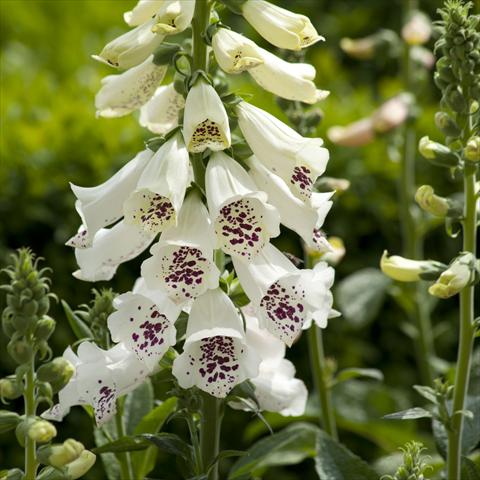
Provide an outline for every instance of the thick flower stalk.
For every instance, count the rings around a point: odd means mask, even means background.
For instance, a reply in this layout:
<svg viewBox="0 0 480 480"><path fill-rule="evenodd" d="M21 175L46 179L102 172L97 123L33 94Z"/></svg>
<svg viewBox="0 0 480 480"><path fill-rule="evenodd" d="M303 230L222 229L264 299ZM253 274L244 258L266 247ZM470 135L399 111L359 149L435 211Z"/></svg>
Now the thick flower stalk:
<svg viewBox="0 0 480 480"><path fill-rule="evenodd" d="M75 377L59 394L59 402L47 413L48 418L61 419L73 405L92 404L98 425L115 415L116 400L157 371L164 353L175 348L172 372L180 388L201 391L199 456L196 465L212 479L218 479L216 463L223 403L234 387L251 379L259 408L289 415L303 414L307 391L285 356L285 345L290 346L313 322L322 329L337 313L332 307L333 268L321 262L312 269L300 270L270 241L280 234L280 223L300 234L309 247L323 252L331 248L320 229L331 206L332 192L316 193L314 183L324 173L330 155L320 138L305 138L267 112L230 93L211 66L211 55L228 75L247 71L262 88L278 96L312 105L328 95L314 85L315 69L310 64L286 62L220 23L211 24L213 3L207 0L141 1L124 18L132 30L107 44L98 58L126 72L105 78L95 101L99 116L116 117L140 109L140 124L163 137L155 139L108 181L96 187L73 187L82 226L67 244L74 247L80 269L73 274L84 281L111 280L120 264L134 258L151 245L151 256L142 263L141 276L132 290L114 299L115 312L108 317L108 328L113 344L100 347L90 342L81 343L76 353L68 349L64 356L77 366ZM225 1L225 5L241 15L272 45L297 51L322 40L309 19L261 0ZM165 37L187 30L192 25L192 43L165 44ZM175 323L182 311L188 315L185 337L178 339ZM172 65L176 71L173 84L160 85ZM239 293L250 302L248 314L240 310L244 303L235 303ZM239 143L255 153L248 158L237 155ZM230 263L224 261L225 254L232 258Z"/></svg>

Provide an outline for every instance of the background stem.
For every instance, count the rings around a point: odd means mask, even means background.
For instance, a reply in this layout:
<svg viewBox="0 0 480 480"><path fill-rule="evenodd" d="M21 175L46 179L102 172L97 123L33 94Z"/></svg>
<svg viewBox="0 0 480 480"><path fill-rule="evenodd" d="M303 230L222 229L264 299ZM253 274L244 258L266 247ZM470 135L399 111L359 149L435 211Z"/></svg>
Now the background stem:
<svg viewBox="0 0 480 480"><path fill-rule="evenodd" d="M25 379L25 390L24 394L25 412L27 418L36 416L35 387L35 373L34 358L32 358ZM27 434L25 437L25 480L34 480L36 477L37 466L36 455L36 448L35 441L31 439Z"/></svg>

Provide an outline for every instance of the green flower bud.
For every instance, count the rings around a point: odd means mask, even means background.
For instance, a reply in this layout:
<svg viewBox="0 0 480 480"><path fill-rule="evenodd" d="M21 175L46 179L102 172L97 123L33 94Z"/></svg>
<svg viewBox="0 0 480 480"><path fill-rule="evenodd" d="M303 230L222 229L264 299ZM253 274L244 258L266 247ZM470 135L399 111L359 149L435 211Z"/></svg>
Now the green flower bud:
<svg viewBox="0 0 480 480"><path fill-rule="evenodd" d="M458 156L447 147L437 142L431 141L428 136L420 138L419 145L419 150L422 156L430 161L434 164L439 166L448 167L454 167L458 165Z"/></svg>
<svg viewBox="0 0 480 480"><path fill-rule="evenodd" d="M381 259L380 266L383 273L392 279L403 282L413 282L427 278L433 275L437 275L445 269L447 266L439 262L431 261L420 261L408 259L400 256L388 256L388 252L384 251Z"/></svg>
<svg viewBox="0 0 480 480"><path fill-rule="evenodd" d="M17 382L15 378L6 378L0 379L0 398L3 399L12 400L20 397L23 393L23 385L21 382Z"/></svg>
<svg viewBox="0 0 480 480"><path fill-rule="evenodd" d="M35 328L34 335L36 340L47 340L51 335L55 329L55 320L48 316L44 315L37 323Z"/></svg>
<svg viewBox="0 0 480 480"><path fill-rule="evenodd" d="M471 137L468 141L466 146L464 150L464 155L466 159L472 162L480 162L480 139L479 135L474 137Z"/></svg>
<svg viewBox="0 0 480 480"><path fill-rule="evenodd" d="M32 358L33 354L33 349L29 342L28 342L23 338L18 339L12 338L7 346L7 350L12 358L19 364L24 364L30 362Z"/></svg>
<svg viewBox="0 0 480 480"><path fill-rule="evenodd" d="M38 368L37 373L37 378L41 381L50 383L54 391L59 391L66 385L75 373L75 368L70 362L62 357L58 357Z"/></svg>
<svg viewBox="0 0 480 480"><path fill-rule="evenodd" d="M20 469L18 468L14 468L9 470L2 476L0 476L0 480L23 480L24 476L24 472Z"/></svg>
<svg viewBox="0 0 480 480"><path fill-rule="evenodd" d="M435 115L435 123L437 127L447 136L453 137L457 137L461 135L461 130L459 126L455 122L447 113L443 112L437 112Z"/></svg>
<svg viewBox="0 0 480 480"><path fill-rule="evenodd" d="M67 473L72 480L75 480L85 475L95 463L96 459L96 455L88 450L83 450L77 459L67 465L66 468Z"/></svg>
<svg viewBox="0 0 480 480"><path fill-rule="evenodd" d="M55 426L46 420L38 419L40 420L36 420L30 424L27 433L30 439L31 439L38 443L44 443L48 442L57 435L57 432Z"/></svg>
<svg viewBox="0 0 480 480"><path fill-rule="evenodd" d="M468 104L466 100L461 91L457 88L452 89L447 93L445 98L447 103L454 112L461 113L466 113L468 109Z"/></svg>
<svg viewBox="0 0 480 480"><path fill-rule="evenodd" d="M448 216L453 217L459 217L462 213L462 207L449 199L435 195L433 188L428 185L424 185L419 187L415 195L415 199L419 206L425 211L437 217L444 217Z"/></svg>
<svg viewBox="0 0 480 480"><path fill-rule="evenodd" d="M22 418L16 413L11 411L1 410L0 413L0 433L4 433L14 429L20 423Z"/></svg>
<svg viewBox="0 0 480 480"><path fill-rule="evenodd" d="M83 444L73 439L68 439L62 444L54 444L40 447L37 451L37 457L40 463L58 468L60 468L72 462L78 458L85 449Z"/></svg>

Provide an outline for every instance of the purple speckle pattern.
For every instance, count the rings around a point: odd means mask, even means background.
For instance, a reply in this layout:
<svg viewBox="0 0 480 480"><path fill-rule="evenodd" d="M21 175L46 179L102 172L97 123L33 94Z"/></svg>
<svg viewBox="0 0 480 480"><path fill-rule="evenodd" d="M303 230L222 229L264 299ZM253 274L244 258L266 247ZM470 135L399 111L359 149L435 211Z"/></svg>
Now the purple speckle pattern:
<svg viewBox="0 0 480 480"><path fill-rule="evenodd" d="M95 412L96 423L100 425L106 420L114 413L115 409L116 393L116 389L114 385L110 386L106 385L102 385L102 381L100 378L98 381L98 391L94 393L93 400L93 404Z"/></svg>
<svg viewBox="0 0 480 480"><path fill-rule="evenodd" d="M313 180L310 169L303 165L294 167L290 182L294 188L298 191L299 195L303 198L308 199L311 197L311 193L313 184Z"/></svg>
<svg viewBox="0 0 480 480"><path fill-rule="evenodd" d="M197 248L185 246L181 246L173 251L168 251L168 254L162 255L160 260L158 273L156 275L166 288L169 294L175 301L180 302L194 298L205 292L207 288L206 276L212 268L211 262L204 257L202 251Z"/></svg>
<svg viewBox="0 0 480 480"><path fill-rule="evenodd" d="M91 246L91 239L89 239L87 230L83 227L79 232L69 239L66 243L66 245L72 247L76 248L83 249L87 248Z"/></svg>
<svg viewBox="0 0 480 480"><path fill-rule="evenodd" d="M246 198L242 198L226 205L221 209L215 223L215 230L218 237L222 243L222 248L227 254L240 256L249 260L255 256L265 245L268 240L263 224L262 225L263 215L258 205L260 202L256 199Z"/></svg>
<svg viewBox="0 0 480 480"><path fill-rule="evenodd" d="M219 336L205 338L199 341L199 347L195 353L191 352L188 358L192 373L187 373L195 375L198 380L200 388L214 396L222 398L226 396L238 382L239 364L238 358L244 353L244 346L237 340L231 337Z"/></svg>
<svg viewBox="0 0 480 480"><path fill-rule="evenodd" d="M131 211L131 223L141 225L145 231L154 232L159 232L174 223L176 217L174 208L171 202L168 198L145 189L139 192L136 192Z"/></svg>
<svg viewBox="0 0 480 480"><path fill-rule="evenodd" d="M289 345L294 341L301 329L305 320L306 314L304 302L305 298L305 292L297 282L283 282L281 279L271 285L261 301L260 306L267 322L267 327L270 332Z"/></svg>
<svg viewBox="0 0 480 480"><path fill-rule="evenodd" d="M215 150L219 150L225 148L228 142L226 141L225 137L220 130L218 124L208 119L198 124L193 134L189 146L189 151L196 153L202 152L208 148Z"/></svg>

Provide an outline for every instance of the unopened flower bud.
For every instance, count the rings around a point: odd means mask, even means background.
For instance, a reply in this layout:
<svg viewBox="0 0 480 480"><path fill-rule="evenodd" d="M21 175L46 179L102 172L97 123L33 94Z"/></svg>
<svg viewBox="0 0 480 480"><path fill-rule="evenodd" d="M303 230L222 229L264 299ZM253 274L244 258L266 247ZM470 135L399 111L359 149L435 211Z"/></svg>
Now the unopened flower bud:
<svg viewBox="0 0 480 480"><path fill-rule="evenodd" d="M26 339L22 338L18 339L12 338L7 346L7 350L12 358L19 364L24 364L29 362L32 358L33 354L33 350L31 345Z"/></svg>
<svg viewBox="0 0 480 480"><path fill-rule="evenodd" d="M456 258L450 265L447 270L444 271L433 285L429 289L429 293L434 296L444 299L448 298L457 294L474 281L476 272L478 269L478 262L475 256L471 253L467 252Z"/></svg>
<svg viewBox="0 0 480 480"><path fill-rule="evenodd" d="M362 146L372 142L375 136L371 118L364 118L343 127L341 126L335 126L330 128L327 132L328 137L333 143L344 146L353 147Z"/></svg>
<svg viewBox="0 0 480 480"><path fill-rule="evenodd" d="M38 368L37 373L37 378L41 381L50 383L54 391L58 391L64 387L75 373L75 368L69 361L62 357L58 357Z"/></svg>
<svg viewBox="0 0 480 480"><path fill-rule="evenodd" d="M62 467L72 462L78 458L85 449L83 444L73 439L68 439L62 444L56 444L40 447L37 451L37 457L40 463L58 468Z"/></svg>
<svg viewBox="0 0 480 480"><path fill-rule="evenodd" d="M12 400L20 397L23 393L23 384L18 382L17 382L15 378L4 378L0 380L0 399Z"/></svg>
<svg viewBox="0 0 480 480"><path fill-rule="evenodd" d="M468 108L467 102L462 92L457 88L450 90L446 95L446 100L448 104L455 112L460 113L466 113Z"/></svg>
<svg viewBox="0 0 480 480"><path fill-rule="evenodd" d="M31 439L38 443L44 443L48 442L57 435L57 432L55 426L49 422L45 420L36 420L30 424L27 433L30 438Z"/></svg>
<svg viewBox="0 0 480 480"><path fill-rule="evenodd" d="M373 127L376 132L385 133L403 124L407 119L409 115L411 107L413 103L413 99L411 95L407 93L402 93L390 99L381 105L379 109L373 113L372 118Z"/></svg>
<svg viewBox="0 0 480 480"><path fill-rule="evenodd" d="M66 469L67 473L72 480L75 480L85 475L95 463L96 459L96 455L88 450L83 450L76 460L66 465Z"/></svg>
<svg viewBox="0 0 480 480"><path fill-rule="evenodd" d="M414 282L419 280L426 279L432 275L437 275L446 268L446 265L441 264L440 262L428 261L420 261L408 259L403 257L394 255L389 257L387 251L384 251L381 259L380 266L383 273L392 279L403 282Z"/></svg>
<svg viewBox="0 0 480 480"><path fill-rule="evenodd" d="M428 136L425 136L420 139L419 144L419 150L422 156L437 165L447 167L455 167L458 163L458 159L457 155L453 152L446 146L434 141L430 140Z"/></svg>
<svg viewBox="0 0 480 480"><path fill-rule="evenodd" d="M337 195L348 190L351 184L349 180L343 178L325 177L321 176L317 181L315 185L315 189L319 192L331 192L333 189Z"/></svg>
<svg viewBox="0 0 480 480"><path fill-rule="evenodd" d="M35 339L40 340L47 340L51 335L55 329L55 324L56 324L55 320L45 314L37 323L35 329L34 333Z"/></svg>
<svg viewBox="0 0 480 480"><path fill-rule="evenodd" d="M419 11L414 11L405 25L403 26L401 34L406 43L410 45L421 45L429 41L432 31L432 27L430 19L423 13Z"/></svg>
<svg viewBox="0 0 480 480"><path fill-rule="evenodd" d="M0 473L0 480L23 480L24 478L24 472L20 469L18 468L14 468L7 471L8 470L2 470Z"/></svg>
<svg viewBox="0 0 480 480"><path fill-rule="evenodd" d="M455 122L447 113L443 112L437 112L435 115L435 123L437 127L446 135L452 137L457 137L461 135L461 130Z"/></svg>
<svg viewBox="0 0 480 480"><path fill-rule="evenodd" d="M439 217L454 216L458 217L462 214L462 210L461 206L446 198L435 195L434 190L430 185L424 185L419 187L415 195L415 200L422 209L432 215Z"/></svg>
<svg viewBox="0 0 480 480"><path fill-rule="evenodd" d="M480 162L480 139L479 135L474 137L471 137L468 141L466 146L464 150L464 155L466 159L472 162Z"/></svg>

